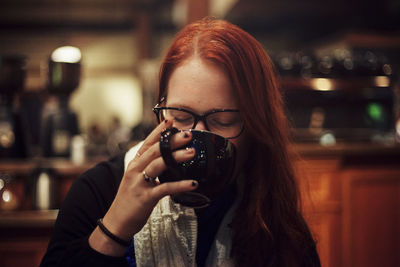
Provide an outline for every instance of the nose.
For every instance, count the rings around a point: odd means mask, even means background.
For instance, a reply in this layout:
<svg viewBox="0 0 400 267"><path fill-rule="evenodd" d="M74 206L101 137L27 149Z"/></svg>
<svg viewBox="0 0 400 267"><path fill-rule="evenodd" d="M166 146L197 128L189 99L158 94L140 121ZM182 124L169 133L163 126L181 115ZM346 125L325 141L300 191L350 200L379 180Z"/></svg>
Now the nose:
<svg viewBox="0 0 400 267"><path fill-rule="evenodd" d="M207 128L204 122L200 120L199 120L194 129L197 130L207 130Z"/></svg>

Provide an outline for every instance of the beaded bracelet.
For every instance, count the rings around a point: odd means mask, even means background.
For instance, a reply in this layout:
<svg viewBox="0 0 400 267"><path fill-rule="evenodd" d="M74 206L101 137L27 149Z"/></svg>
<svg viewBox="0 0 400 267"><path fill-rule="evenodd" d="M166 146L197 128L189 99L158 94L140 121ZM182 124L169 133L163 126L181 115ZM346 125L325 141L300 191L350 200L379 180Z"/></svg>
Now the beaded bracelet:
<svg viewBox="0 0 400 267"><path fill-rule="evenodd" d="M116 242L122 246L127 247L129 246L131 242L130 241L126 241L118 237L110 232L104 225L102 221L102 218L101 218L97 220L97 224L103 233Z"/></svg>

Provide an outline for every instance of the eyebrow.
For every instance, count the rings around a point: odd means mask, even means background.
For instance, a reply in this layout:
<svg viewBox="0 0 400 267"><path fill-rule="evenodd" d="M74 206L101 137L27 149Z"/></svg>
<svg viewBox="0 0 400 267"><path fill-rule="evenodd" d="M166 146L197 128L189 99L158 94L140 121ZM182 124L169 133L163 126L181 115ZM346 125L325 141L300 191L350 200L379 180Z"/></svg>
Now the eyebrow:
<svg viewBox="0 0 400 267"><path fill-rule="evenodd" d="M172 104L174 105L166 105L166 107L171 107L184 109L195 113L201 115L201 114L205 114L213 111L220 110L240 110L237 108L220 108L222 107L214 108L210 109L203 112L201 112L201 113L186 105Z"/></svg>
<svg viewBox="0 0 400 267"><path fill-rule="evenodd" d="M190 107L186 105L177 104L173 104L171 105L164 105L167 107L172 107L186 109L192 111L194 110Z"/></svg>

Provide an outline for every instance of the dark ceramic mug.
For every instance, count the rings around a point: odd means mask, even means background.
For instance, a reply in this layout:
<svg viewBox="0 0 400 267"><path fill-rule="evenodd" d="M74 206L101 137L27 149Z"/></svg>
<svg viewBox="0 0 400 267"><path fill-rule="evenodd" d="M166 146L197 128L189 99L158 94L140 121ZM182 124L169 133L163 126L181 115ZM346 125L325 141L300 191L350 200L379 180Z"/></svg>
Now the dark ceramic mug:
<svg viewBox="0 0 400 267"><path fill-rule="evenodd" d="M235 146L227 139L211 132L198 130L190 130L192 134L192 138L190 142L179 148L192 147L195 149L195 155L191 160L180 163L176 162L172 155L171 141L171 137L180 131L175 128L169 128L162 132L160 139L160 148L161 154L167 166L167 170L160 175L159 179L161 183L166 182L185 180L195 180L200 184L196 190L172 195L172 199L177 203L194 208L199 208L208 206L212 200L216 198L229 188L232 183L232 178L235 164L236 152Z"/></svg>

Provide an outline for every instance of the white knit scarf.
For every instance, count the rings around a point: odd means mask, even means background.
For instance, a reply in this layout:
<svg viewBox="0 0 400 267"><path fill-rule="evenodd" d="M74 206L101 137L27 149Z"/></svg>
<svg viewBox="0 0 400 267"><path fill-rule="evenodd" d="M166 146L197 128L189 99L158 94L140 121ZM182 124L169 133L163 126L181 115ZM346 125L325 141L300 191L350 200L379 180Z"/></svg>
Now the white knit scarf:
<svg viewBox="0 0 400 267"><path fill-rule="evenodd" d="M160 266L167 267L196 267L197 230L197 218L194 209L190 208L174 203L168 195L158 202L145 225L140 232L134 235L134 241L135 255L137 266L142 267ZM226 214L220 226L206 261L206 266L233 266L233 262L230 258L231 244L231 229L228 225L232 222L233 214L236 204L236 202ZM125 156L125 171L129 162L134 158L142 143L140 143L128 151Z"/></svg>

